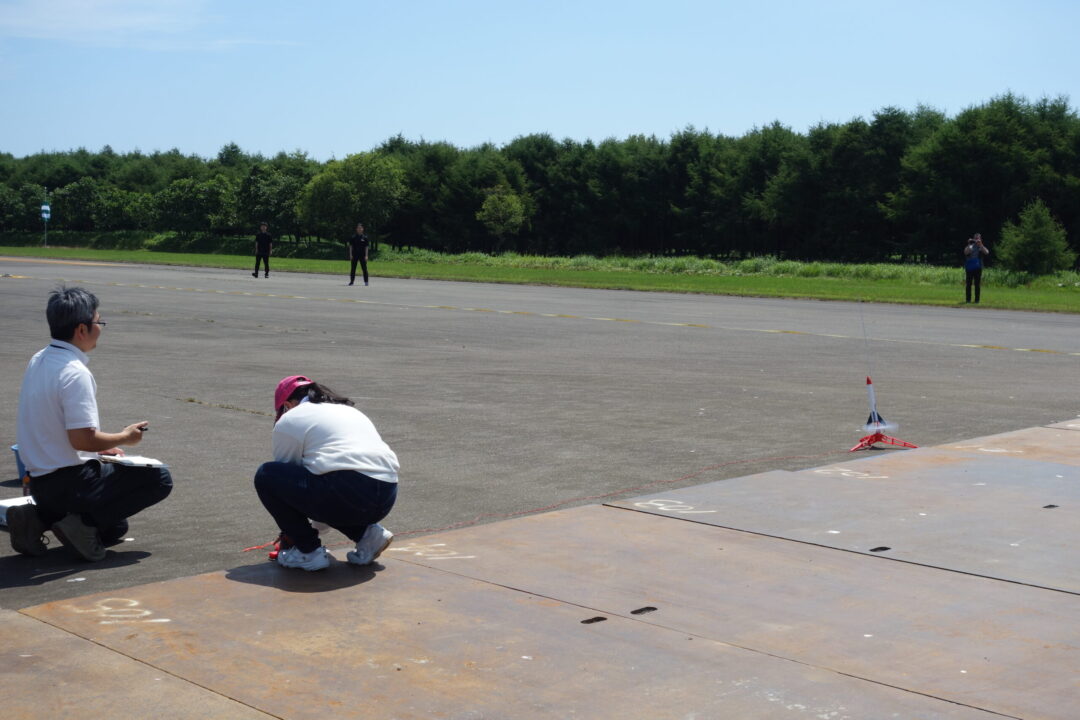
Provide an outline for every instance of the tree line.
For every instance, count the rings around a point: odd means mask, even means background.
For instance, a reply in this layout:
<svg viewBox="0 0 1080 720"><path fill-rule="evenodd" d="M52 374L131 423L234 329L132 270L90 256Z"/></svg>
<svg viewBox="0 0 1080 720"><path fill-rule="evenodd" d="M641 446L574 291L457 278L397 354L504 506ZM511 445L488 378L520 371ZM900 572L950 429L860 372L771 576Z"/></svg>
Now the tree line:
<svg viewBox="0 0 1080 720"><path fill-rule="evenodd" d="M801 134L777 122L735 138L689 127L666 138L638 136L600 141L557 140L544 132L520 137L502 146L456 147L449 143L390 138L373 150L321 163L298 151L265 158L229 143L211 160L174 151L117 153L107 146L99 151L44 152L20 158L0 153L0 232L41 230L40 206L47 199L52 207L51 228L85 231L145 230L226 235L253 232L259 221L269 222L275 235L299 239L344 240L359 220L382 243L454 253L511 251L539 255L690 255L723 259L768 255L786 259L867 262L892 261L956 263L965 238L979 231L992 245L1034 202L1047 209L1075 251L1080 242L1080 118L1064 98L1027 99L1009 93L951 116L923 105L910 112L892 106L844 123L822 123Z"/></svg>

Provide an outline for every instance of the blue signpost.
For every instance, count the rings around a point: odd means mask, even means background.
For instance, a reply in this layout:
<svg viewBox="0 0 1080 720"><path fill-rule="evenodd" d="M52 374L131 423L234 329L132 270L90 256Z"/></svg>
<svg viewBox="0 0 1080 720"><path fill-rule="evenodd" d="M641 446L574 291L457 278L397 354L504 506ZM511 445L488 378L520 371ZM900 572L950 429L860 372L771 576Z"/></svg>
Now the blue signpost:
<svg viewBox="0 0 1080 720"><path fill-rule="evenodd" d="M44 222L45 231L44 232L44 246L47 247L47 232L48 222L51 216L51 209L47 200L41 205L41 216Z"/></svg>

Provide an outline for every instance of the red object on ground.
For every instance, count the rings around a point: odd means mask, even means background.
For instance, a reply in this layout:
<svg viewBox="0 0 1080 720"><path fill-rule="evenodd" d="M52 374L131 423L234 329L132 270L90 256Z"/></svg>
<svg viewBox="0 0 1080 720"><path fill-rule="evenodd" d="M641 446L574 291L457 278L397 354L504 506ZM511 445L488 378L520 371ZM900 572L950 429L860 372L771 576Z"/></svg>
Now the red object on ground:
<svg viewBox="0 0 1080 720"><path fill-rule="evenodd" d="M280 552L291 548L294 544L289 536L281 533L273 543L273 550L268 553L268 559L272 561L276 560Z"/></svg>
<svg viewBox="0 0 1080 720"><path fill-rule="evenodd" d="M869 430L873 428L878 428L875 432L860 439L859 443L848 452L852 452L864 449L870 449L874 444L879 442L896 446L911 448L917 448L916 445L883 434L879 429L886 426L884 419L877 411L875 394L872 381L869 374L866 378L870 413L864 430Z"/></svg>
<svg viewBox="0 0 1080 720"><path fill-rule="evenodd" d="M280 550L285 550L292 547L293 543L289 537L282 532L275 540L267 543L245 548L241 552L248 552L254 550L260 550L272 546L273 548L268 554L268 559L272 561L276 559Z"/></svg>
<svg viewBox="0 0 1080 720"><path fill-rule="evenodd" d="M911 443L888 436L879 431L861 438L858 444L852 448L849 452L853 452L863 449L869 449L877 442L908 448L917 448L918 446Z"/></svg>

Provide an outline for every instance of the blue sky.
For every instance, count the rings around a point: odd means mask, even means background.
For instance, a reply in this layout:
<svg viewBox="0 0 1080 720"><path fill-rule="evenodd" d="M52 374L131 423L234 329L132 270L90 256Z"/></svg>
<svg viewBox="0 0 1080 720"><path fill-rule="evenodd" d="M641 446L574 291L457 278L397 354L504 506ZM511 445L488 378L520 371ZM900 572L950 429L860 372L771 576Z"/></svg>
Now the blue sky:
<svg viewBox="0 0 1080 720"><path fill-rule="evenodd" d="M395 135L469 147L538 132L584 141L643 134L665 138L688 125L735 137L776 120L802 133L819 122L843 122L891 105L911 111L923 103L951 115L1009 91L1028 98L1067 96L1075 109L1080 103L1080 3L1069 0L983 1L763 0L740 2L593 0L538 2L452 0L0 0L0 150L22 157L42 150L99 149L109 143L117 152L170 150L210 157L229 141L249 152L303 151L320 160L366 151Z"/></svg>

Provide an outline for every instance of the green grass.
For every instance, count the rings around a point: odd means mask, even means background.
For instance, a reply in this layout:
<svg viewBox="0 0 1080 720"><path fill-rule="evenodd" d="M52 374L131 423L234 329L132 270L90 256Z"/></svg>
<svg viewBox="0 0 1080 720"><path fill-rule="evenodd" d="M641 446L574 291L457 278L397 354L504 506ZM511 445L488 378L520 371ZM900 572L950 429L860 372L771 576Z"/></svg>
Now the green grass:
<svg viewBox="0 0 1080 720"><path fill-rule="evenodd" d="M390 277L728 295L842 300L946 306L963 305L963 271L959 268L888 264L804 263L757 258L727 263L695 258L551 258L510 254L491 256L474 253L450 256L424 251L398 251L383 249L368 266L374 276ZM1080 313L1080 273L1066 272L1047 277L1033 278L989 268L984 272L982 307L1004 309ZM250 271L253 261L251 256L73 248L0 247L0 255L106 262L215 267ZM272 257L273 272L296 272L347 275L348 261Z"/></svg>

